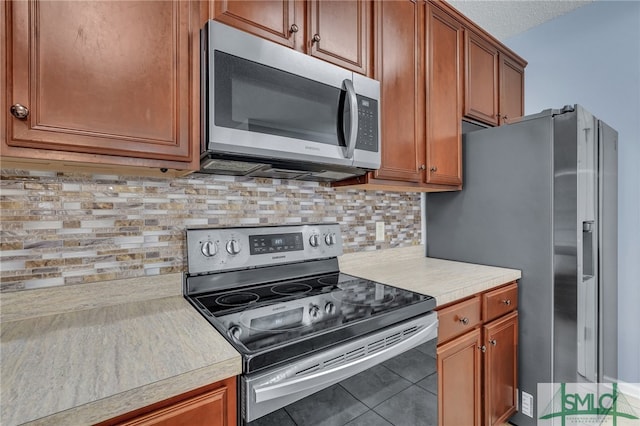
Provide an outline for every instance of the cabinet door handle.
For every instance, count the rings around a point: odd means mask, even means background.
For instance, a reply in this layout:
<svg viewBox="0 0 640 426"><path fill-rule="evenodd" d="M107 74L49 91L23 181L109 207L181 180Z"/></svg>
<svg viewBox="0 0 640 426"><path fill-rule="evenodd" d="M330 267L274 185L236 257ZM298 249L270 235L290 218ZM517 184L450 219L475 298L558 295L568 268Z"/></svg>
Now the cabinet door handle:
<svg viewBox="0 0 640 426"><path fill-rule="evenodd" d="M289 30L290 33L297 33L299 31L299 27L295 24L292 24Z"/></svg>
<svg viewBox="0 0 640 426"><path fill-rule="evenodd" d="M484 345L480 346L477 348L480 349L483 353L486 352L486 346Z"/></svg>
<svg viewBox="0 0 640 426"><path fill-rule="evenodd" d="M426 166L427 165L423 164L419 166L419 170L426 170Z"/></svg>
<svg viewBox="0 0 640 426"><path fill-rule="evenodd" d="M495 346L497 345L497 341L494 339L490 339L489 342L491 345Z"/></svg>
<svg viewBox="0 0 640 426"><path fill-rule="evenodd" d="M315 43L319 43L321 39L321 38L319 34L314 34L312 38L312 44Z"/></svg>
<svg viewBox="0 0 640 426"><path fill-rule="evenodd" d="M466 317L464 317L459 320L463 325L467 325L469 323L469 319Z"/></svg>
<svg viewBox="0 0 640 426"><path fill-rule="evenodd" d="M437 166L431 166L430 169L431 172L437 172Z"/></svg>
<svg viewBox="0 0 640 426"><path fill-rule="evenodd" d="M21 119L25 119L28 117L29 113L29 109L26 107L18 103L16 103L10 107L10 113L16 118Z"/></svg>
<svg viewBox="0 0 640 426"><path fill-rule="evenodd" d="M502 303L508 306L511 304L511 300L509 299L504 299L506 300L502 300Z"/></svg>

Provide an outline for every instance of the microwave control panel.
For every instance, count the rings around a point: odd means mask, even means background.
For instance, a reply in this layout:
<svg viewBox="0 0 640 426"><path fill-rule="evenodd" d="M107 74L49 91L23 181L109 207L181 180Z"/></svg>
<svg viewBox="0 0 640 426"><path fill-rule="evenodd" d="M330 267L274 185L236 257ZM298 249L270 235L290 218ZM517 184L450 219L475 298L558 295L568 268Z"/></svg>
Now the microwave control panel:
<svg viewBox="0 0 640 426"><path fill-rule="evenodd" d="M358 134L356 142L356 149L358 149L375 152L378 152L378 101L357 94L358 106Z"/></svg>

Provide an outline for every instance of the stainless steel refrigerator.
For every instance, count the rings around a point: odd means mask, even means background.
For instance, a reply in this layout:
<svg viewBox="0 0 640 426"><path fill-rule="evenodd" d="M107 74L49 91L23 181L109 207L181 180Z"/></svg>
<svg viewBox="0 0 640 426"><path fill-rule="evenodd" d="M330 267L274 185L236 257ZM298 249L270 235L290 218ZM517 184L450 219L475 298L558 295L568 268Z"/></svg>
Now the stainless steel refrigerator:
<svg viewBox="0 0 640 426"><path fill-rule="evenodd" d="M463 161L464 187L461 192L429 193L426 202L426 255L432 257L520 269L523 275L519 285L519 398L521 408L523 394L533 409L531 416L518 412L510 421L518 425L535 425L537 417L537 383L613 382L617 377L617 132L580 106L576 105L528 116L513 124L466 133L463 137Z"/></svg>

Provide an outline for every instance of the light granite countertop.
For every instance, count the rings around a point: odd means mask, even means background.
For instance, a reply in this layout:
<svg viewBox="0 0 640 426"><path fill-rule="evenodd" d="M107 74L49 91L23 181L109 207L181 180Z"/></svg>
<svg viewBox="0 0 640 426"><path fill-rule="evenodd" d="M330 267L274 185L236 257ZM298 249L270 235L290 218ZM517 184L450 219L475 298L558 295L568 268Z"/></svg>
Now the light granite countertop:
<svg viewBox="0 0 640 426"><path fill-rule="evenodd" d="M346 254L339 258L341 272L429 295L435 297L438 307L446 304L521 278L521 271L518 270L430 258L425 257L425 247L421 246L415 246L375 251L368 251Z"/></svg>
<svg viewBox="0 0 640 426"><path fill-rule="evenodd" d="M230 344L182 297L181 274L159 276L0 294L0 366L0 424L7 426L26 423L40 425L96 423L241 373L241 357ZM346 254L339 258L340 271L433 296L442 305L520 278L520 271L472 264L425 258L423 245L377 251Z"/></svg>
<svg viewBox="0 0 640 426"><path fill-rule="evenodd" d="M75 425L96 423L241 373L241 357L233 348L181 295L181 274L172 274L160 277L143 278L3 294L0 298L2 315L0 349L0 399L1 403L0 424L7 426L32 422L37 425Z"/></svg>

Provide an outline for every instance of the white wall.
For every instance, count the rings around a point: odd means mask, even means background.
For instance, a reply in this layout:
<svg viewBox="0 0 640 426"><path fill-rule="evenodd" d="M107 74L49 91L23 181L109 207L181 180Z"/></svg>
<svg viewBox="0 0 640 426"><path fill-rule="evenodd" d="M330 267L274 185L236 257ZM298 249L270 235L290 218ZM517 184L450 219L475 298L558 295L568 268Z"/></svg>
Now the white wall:
<svg viewBox="0 0 640 426"><path fill-rule="evenodd" d="M507 40L505 44L529 61L525 76L525 110L527 115L548 108L559 108L566 104L580 104L619 131L619 379L629 382L640 383L640 1L597 1Z"/></svg>

